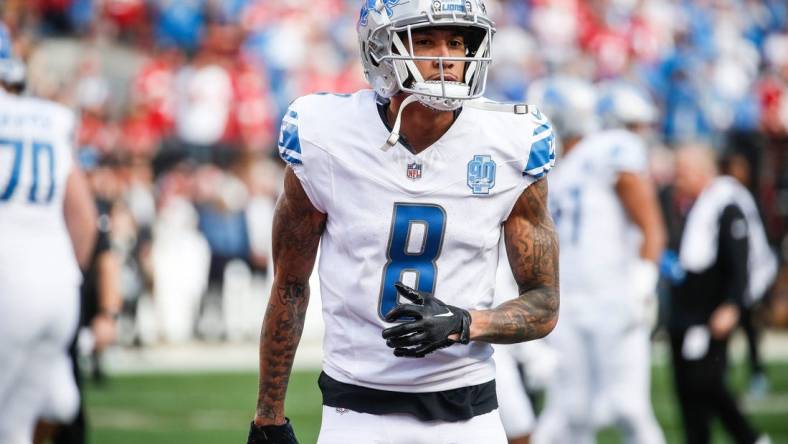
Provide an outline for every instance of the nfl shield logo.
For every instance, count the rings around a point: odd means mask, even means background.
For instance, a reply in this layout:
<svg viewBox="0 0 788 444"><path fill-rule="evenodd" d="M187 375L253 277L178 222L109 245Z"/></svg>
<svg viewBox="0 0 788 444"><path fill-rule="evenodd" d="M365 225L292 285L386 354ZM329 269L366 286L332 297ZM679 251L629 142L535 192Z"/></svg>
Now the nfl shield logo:
<svg viewBox="0 0 788 444"><path fill-rule="evenodd" d="M422 178L422 165L415 162L407 164L407 169L406 174L408 179L415 180Z"/></svg>

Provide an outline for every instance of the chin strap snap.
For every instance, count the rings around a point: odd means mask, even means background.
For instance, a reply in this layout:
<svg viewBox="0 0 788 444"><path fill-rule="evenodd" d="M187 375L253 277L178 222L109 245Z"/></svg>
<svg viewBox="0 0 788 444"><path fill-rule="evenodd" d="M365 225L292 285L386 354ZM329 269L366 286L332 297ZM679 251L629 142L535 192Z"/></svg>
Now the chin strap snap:
<svg viewBox="0 0 788 444"><path fill-rule="evenodd" d="M473 100L468 100L464 102L464 106L489 111L511 113L520 115L523 114L527 114L534 109L533 106L522 103L508 103L496 102L485 99L475 99Z"/></svg>

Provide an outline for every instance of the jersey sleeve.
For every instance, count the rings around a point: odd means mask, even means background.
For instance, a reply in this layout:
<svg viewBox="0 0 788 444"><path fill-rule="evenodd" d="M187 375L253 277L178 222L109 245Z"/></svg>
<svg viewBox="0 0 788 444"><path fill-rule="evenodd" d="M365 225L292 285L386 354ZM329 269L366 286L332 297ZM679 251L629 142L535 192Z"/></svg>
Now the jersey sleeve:
<svg viewBox="0 0 788 444"><path fill-rule="evenodd" d="M555 164L556 155L555 142L555 137L552 126L547 118L537 109L528 114L534 125L530 139L530 145L526 162L522 175L535 180L544 177Z"/></svg>
<svg viewBox="0 0 788 444"><path fill-rule="evenodd" d="M304 138L304 125L308 125L307 110L301 99L297 99L288 108L282 120L278 142L278 148L281 159L289 165L300 181L304 190L314 207L323 213L327 212L324 204L327 200L320 194L330 187L330 180L326 161L321 158L324 154L321 149Z"/></svg>

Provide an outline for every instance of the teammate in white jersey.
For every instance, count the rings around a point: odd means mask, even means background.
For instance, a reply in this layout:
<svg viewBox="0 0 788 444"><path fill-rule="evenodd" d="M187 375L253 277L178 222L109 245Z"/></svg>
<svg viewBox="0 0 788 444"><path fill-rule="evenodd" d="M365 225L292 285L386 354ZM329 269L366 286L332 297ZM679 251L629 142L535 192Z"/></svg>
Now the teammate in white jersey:
<svg viewBox="0 0 788 444"><path fill-rule="evenodd" d="M323 374L319 378L324 407L319 443L504 443L506 439L497 411L491 343L524 341L545 336L556 323L558 304L557 243L546 203L547 193L545 175L554 163L553 130L538 109L482 101L493 28L482 1L433 0L368 0L363 2L358 28L363 66L374 91L361 91L351 95L310 95L292 103L282 124L280 155L288 163L284 192L277 205L274 223L274 283L261 337L259 399L248 442L296 442L283 410L286 388L309 297L308 279L321 244L319 271L325 326ZM492 307L500 240L502 231L520 296L500 306Z"/></svg>
<svg viewBox="0 0 788 444"><path fill-rule="evenodd" d="M555 78L536 82L529 92L529 100L543 99L556 105L554 121L561 141L561 164L550 177L550 205L561 243L562 316L554 333L546 339L559 354L559 365L553 382L548 388L546 407L533 436L534 443L592 443L599 428L615 424L621 431L626 442L642 444L663 443L664 438L653 414L650 402L650 325L647 321L648 306L654 303L657 280L656 262L666 240L654 187L648 177L646 147L639 136L623 127L599 130L595 127L597 96L591 85L579 79Z"/></svg>
<svg viewBox="0 0 788 444"><path fill-rule="evenodd" d="M79 304L80 265L86 265L93 247L95 211L86 181L74 164L71 140L76 122L72 112L49 101L19 96L11 92L19 90L18 77L6 77L6 69L2 73L0 93L0 357L0 442L7 444L32 444L34 426L39 418L54 422L68 422L77 411L79 398L67 350L78 323Z"/></svg>

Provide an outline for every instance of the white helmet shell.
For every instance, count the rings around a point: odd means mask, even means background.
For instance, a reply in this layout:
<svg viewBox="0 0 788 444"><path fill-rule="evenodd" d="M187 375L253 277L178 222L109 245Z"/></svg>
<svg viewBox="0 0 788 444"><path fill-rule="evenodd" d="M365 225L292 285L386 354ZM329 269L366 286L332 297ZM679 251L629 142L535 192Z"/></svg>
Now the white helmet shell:
<svg viewBox="0 0 788 444"><path fill-rule="evenodd" d="M598 85L599 96L597 111L606 126L611 127L632 124L652 124L657 121L659 112L648 92L631 83L619 80L603 82Z"/></svg>
<svg viewBox="0 0 788 444"><path fill-rule="evenodd" d="M0 82L13 86L24 86L26 79L26 67L23 61L13 58L9 58L7 59L0 59Z"/></svg>
<svg viewBox="0 0 788 444"><path fill-rule="evenodd" d="M581 137L598 129L599 123L595 110L597 99L597 95L591 83L582 78L560 75L552 77L541 78L532 82L527 91L527 102L536 106L549 117L555 129L561 137Z"/></svg>
<svg viewBox="0 0 788 444"><path fill-rule="evenodd" d="M400 92L412 94L423 104L442 111L458 109L467 100L481 97L484 93L491 56L492 37L495 31L493 21L488 17L484 0L363 0L357 27L362 66L368 82L380 96L388 98ZM468 49L464 57L441 57L415 56L409 53L401 38L400 33L410 40L412 31L418 28L444 26L460 27L476 37L468 42ZM443 79L425 81L415 64L416 60L436 60L442 68L445 61L466 62L465 74L462 83Z"/></svg>

